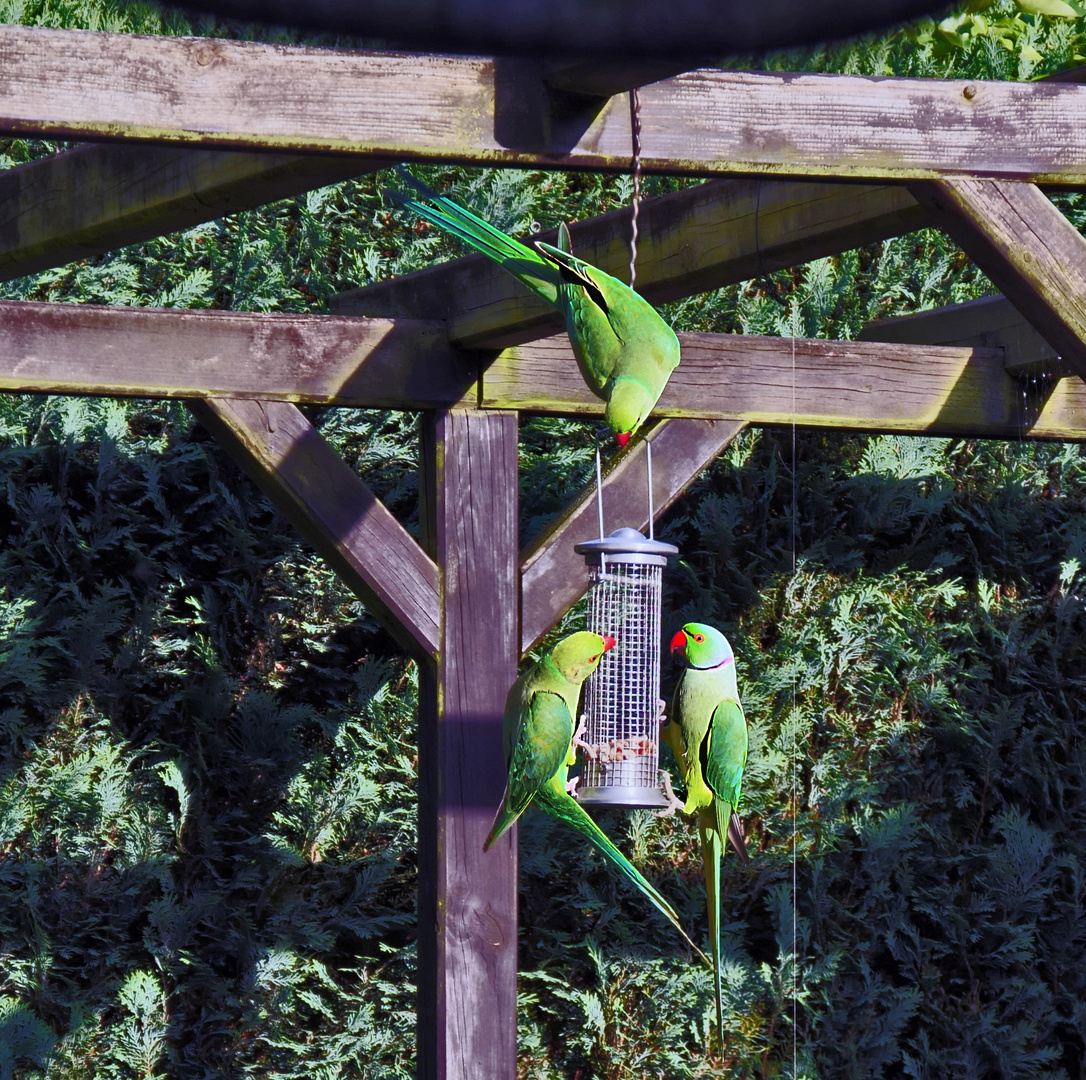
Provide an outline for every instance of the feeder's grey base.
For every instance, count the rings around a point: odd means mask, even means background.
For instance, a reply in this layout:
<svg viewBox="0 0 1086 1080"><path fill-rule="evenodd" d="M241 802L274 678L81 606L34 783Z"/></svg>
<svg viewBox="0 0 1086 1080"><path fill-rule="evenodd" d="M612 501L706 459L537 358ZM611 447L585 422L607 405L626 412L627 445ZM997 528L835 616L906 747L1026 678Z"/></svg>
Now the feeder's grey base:
<svg viewBox="0 0 1086 1080"><path fill-rule="evenodd" d="M648 788L640 786L581 787L577 788L576 797L580 805L604 807L611 806L626 809L662 809L670 805L661 788Z"/></svg>

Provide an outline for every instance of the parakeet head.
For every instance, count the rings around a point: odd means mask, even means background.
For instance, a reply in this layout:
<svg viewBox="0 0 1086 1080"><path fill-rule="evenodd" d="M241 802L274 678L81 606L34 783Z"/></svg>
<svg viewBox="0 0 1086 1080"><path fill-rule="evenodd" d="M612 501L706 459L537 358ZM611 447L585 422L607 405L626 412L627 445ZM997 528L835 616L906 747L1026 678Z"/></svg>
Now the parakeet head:
<svg viewBox="0 0 1086 1080"><path fill-rule="evenodd" d="M554 646L549 655L551 661L565 678L573 682L579 682L583 680L596 669L604 653L616 645L616 638L609 636L603 636L585 631L575 633L564 638Z"/></svg>
<svg viewBox="0 0 1086 1080"><path fill-rule="evenodd" d="M686 666L698 669L709 669L722 667L734 661L734 654L731 646L726 637L718 630L706 624L692 622L684 625L673 637L670 644L670 650L673 656L678 653L677 659Z"/></svg>
<svg viewBox="0 0 1086 1080"><path fill-rule="evenodd" d="M617 441L621 447L625 447L631 436L640 426L655 404L655 399L642 383L628 378L616 378L611 384L605 412L606 422L615 433Z"/></svg>

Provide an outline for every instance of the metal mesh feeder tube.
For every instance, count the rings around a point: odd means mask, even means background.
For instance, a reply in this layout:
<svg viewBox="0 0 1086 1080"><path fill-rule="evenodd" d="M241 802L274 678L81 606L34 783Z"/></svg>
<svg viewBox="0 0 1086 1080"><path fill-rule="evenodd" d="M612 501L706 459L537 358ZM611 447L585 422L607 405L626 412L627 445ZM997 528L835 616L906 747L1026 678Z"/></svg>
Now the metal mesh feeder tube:
<svg viewBox="0 0 1086 1080"><path fill-rule="evenodd" d="M583 770L577 796L579 803L590 805L656 809L668 805L659 785L659 704L662 571L669 557L679 552L676 546L644 537L638 530L624 527L603 538L576 544L575 551L585 556L590 570L587 627L590 631L615 637L618 644L603 657L595 674L585 682L584 706L586 729L582 736Z"/></svg>

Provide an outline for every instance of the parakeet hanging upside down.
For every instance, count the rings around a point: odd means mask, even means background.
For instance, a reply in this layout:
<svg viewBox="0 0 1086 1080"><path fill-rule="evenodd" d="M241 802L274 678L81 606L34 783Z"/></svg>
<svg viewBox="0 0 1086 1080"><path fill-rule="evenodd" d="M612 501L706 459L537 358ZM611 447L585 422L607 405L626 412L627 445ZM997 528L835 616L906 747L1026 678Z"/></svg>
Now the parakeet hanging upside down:
<svg viewBox="0 0 1086 1080"><path fill-rule="evenodd" d="M683 813L698 812L707 900L711 951L713 960L718 1038L723 1042L723 1017L720 963L720 888L721 862L726 842L730 840L744 863L748 862L742 827L737 811L748 746L747 727L738 694L733 648L722 633L709 625L691 622L675 633L669 648L685 667L673 697L670 721L662 730L662 737L674 753L687 791Z"/></svg>
<svg viewBox="0 0 1086 1080"><path fill-rule="evenodd" d="M606 401L605 419L623 448L650 413L680 358L679 339L654 308L630 287L573 255L567 225L560 224L557 247L536 240L535 250L506 235L446 197L439 196L401 168L400 175L416 192L418 199L389 191L390 198L493 259L523 284L563 312L572 349L586 383L595 395Z"/></svg>
<svg viewBox="0 0 1086 1080"><path fill-rule="evenodd" d="M604 653L616 644L614 637L579 631L561 640L551 651L518 678L508 694L503 725L503 745L509 773L505 794L484 847L489 848L532 803L568 825L592 843L673 924L692 947L705 958L682 929L672 905L634 867L571 796L567 788L568 767L575 762L574 725L582 683L597 667Z"/></svg>

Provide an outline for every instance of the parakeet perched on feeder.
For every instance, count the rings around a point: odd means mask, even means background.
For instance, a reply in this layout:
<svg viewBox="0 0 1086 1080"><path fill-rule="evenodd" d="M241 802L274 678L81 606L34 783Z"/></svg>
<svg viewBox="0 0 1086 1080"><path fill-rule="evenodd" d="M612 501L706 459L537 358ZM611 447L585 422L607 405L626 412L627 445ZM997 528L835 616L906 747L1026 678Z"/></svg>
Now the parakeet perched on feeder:
<svg viewBox="0 0 1086 1080"><path fill-rule="evenodd" d="M725 635L709 625L691 622L674 634L669 650L685 667L673 697L670 721L660 733L674 753L686 788L685 804L672 803L688 814L698 812L707 900L711 951L713 960L718 1037L723 1041L723 1019L720 962L720 888L721 862L727 840L731 841L743 862L748 863L742 827L737 811L748 746L747 728L738 693L733 650Z"/></svg>
<svg viewBox="0 0 1086 1080"><path fill-rule="evenodd" d="M489 848L532 802L585 837L663 913L697 952L704 957L682 929L672 905L654 888L613 844L569 793L567 783L568 767L575 762L574 724L582 683L597 667L604 653L616 644L614 637L579 631L561 640L551 651L517 679L508 694L503 725L503 745L509 773L506 791L484 848Z"/></svg>
<svg viewBox="0 0 1086 1080"><path fill-rule="evenodd" d="M390 190L389 197L493 259L522 283L562 312L573 351L588 388L606 402L605 419L623 448L654 407L680 355L678 338L656 310L630 287L573 255L567 225L560 224L557 247L536 240L535 250L510 237L447 198L439 196L401 168L400 175L417 193L417 200Z"/></svg>

